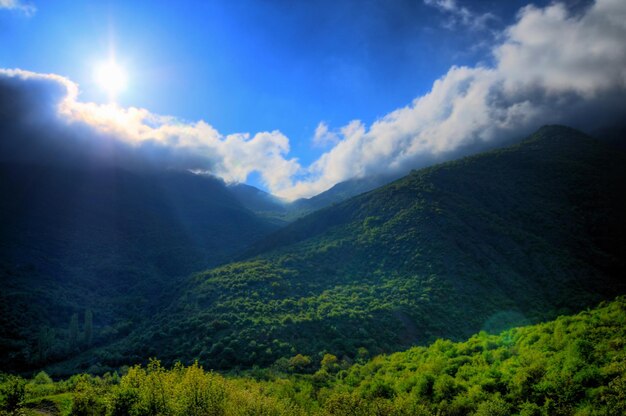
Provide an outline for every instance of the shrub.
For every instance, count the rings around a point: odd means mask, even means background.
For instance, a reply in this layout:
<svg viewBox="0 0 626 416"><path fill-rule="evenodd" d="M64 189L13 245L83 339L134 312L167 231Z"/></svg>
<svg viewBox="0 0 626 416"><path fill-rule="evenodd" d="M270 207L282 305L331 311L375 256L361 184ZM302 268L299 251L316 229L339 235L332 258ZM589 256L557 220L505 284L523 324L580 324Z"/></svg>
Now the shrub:
<svg viewBox="0 0 626 416"><path fill-rule="evenodd" d="M51 384L54 382L53 381L47 373L43 371L41 371L33 378L32 382L37 385L42 385Z"/></svg>
<svg viewBox="0 0 626 416"><path fill-rule="evenodd" d="M25 398L25 380L20 377L14 376L8 376L2 386L1 390L3 398L0 406L5 412L13 413L22 408Z"/></svg>
<svg viewBox="0 0 626 416"><path fill-rule="evenodd" d="M99 396L94 388L88 380L85 379L78 382L75 389L71 412L71 416L98 416L105 415L106 411L106 405L101 396Z"/></svg>

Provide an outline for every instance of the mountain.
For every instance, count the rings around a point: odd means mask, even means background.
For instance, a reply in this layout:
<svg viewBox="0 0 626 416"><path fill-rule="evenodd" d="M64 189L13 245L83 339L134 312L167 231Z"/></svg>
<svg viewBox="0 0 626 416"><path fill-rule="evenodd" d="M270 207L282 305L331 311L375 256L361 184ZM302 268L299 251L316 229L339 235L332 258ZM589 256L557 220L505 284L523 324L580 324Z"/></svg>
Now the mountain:
<svg viewBox="0 0 626 416"><path fill-rule="evenodd" d="M369 191L390 182L400 176L378 175L373 175L362 178L354 178L337 184L325 191L312 197L298 199L292 202L283 201L277 197L252 186L244 184L237 184L229 185L229 189L241 204L258 215L273 220L280 225L284 225L306 215L331 205L341 202L359 194Z"/></svg>
<svg viewBox="0 0 626 416"><path fill-rule="evenodd" d="M275 196L250 185L239 183L228 185L228 189L239 202L245 207L256 214L262 217L273 220L279 225L283 225L287 224L288 213L290 210L290 204L282 200Z"/></svg>
<svg viewBox="0 0 626 416"><path fill-rule="evenodd" d="M268 365L299 353L314 356L327 352L351 358L360 347L374 354L430 342L439 337L460 339L480 330L492 331L553 318L625 292L624 274L626 257L626 154L573 129L548 125L517 145L416 171L397 181L309 215L272 234L251 249L246 259L198 273L188 280L175 301L132 335L103 351L101 363L114 366L158 355L166 361L198 359L208 367L226 369L237 366Z"/></svg>
<svg viewBox="0 0 626 416"><path fill-rule="evenodd" d="M319 194L309 198L303 198L293 201L289 207L292 217L297 218L326 207L343 201L360 194L374 189L390 182L403 175L394 176L386 175L373 175L361 178L355 178L338 183L329 189Z"/></svg>
<svg viewBox="0 0 626 416"><path fill-rule="evenodd" d="M72 169L58 166L2 163L0 167L0 275L0 367L23 369L68 356L104 341L109 342L125 335L140 322L171 301L182 278L192 272L225 262L252 242L277 229L276 225L255 215L241 204L220 180L188 173L147 171L136 172L110 167ZM84 316L92 313L93 339L87 340Z"/></svg>

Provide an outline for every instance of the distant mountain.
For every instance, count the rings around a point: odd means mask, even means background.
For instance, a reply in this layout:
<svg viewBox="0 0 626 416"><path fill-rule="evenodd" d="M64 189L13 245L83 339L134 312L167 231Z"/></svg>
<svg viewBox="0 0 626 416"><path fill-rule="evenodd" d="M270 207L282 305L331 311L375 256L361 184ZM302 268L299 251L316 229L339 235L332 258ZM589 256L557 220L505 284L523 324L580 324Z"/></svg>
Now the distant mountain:
<svg viewBox="0 0 626 416"><path fill-rule="evenodd" d="M248 209L258 215L268 219L273 219L278 225L284 225L287 223L288 213L290 209L290 204L282 200L275 196L250 185L237 183L239 184L228 185L228 189L241 204Z"/></svg>
<svg viewBox="0 0 626 416"><path fill-rule="evenodd" d="M329 189L319 194L309 198L302 198L292 202L289 207L292 217L300 217L326 207L343 201L386 184L398 178L403 175L394 176L392 175L373 175L362 178L356 178L341 182L335 185Z"/></svg>
<svg viewBox="0 0 626 416"><path fill-rule="evenodd" d="M284 225L306 215L331 205L341 202L359 194L369 191L390 182L400 176L378 175L368 176L369 177L351 179L337 184L325 191L312 197L298 199L292 202L283 201L277 197L252 186L244 184L229 185L228 188L242 205L261 216L275 220L277 224Z"/></svg>
<svg viewBox="0 0 626 416"><path fill-rule="evenodd" d="M362 346L373 354L427 343L439 337L462 338L480 330L496 331L515 325L540 321L582 308L625 291L626 241L626 154L577 131L565 127L551 126L542 128L520 144L416 171L397 181L309 215L280 230L255 246L247 260L221 266L192 276L173 305L159 313L149 324L102 352L101 357L120 357L135 363L155 354L167 360L197 358L209 368L263 365L300 353L315 356L326 352L349 357ZM102 364L119 365L122 361L101 359Z"/></svg>
<svg viewBox="0 0 626 416"><path fill-rule="evenodd" d="M255 215L237 200L221 180L187 173L146 171L135 172L109 167L73 169L56 166L23 165L2 163L0 167L0 270L0 368L26 368L69 356L89 347L73 340L76 325L71 322L75 313L78 318L78 337L84 337L83 317L86 310L92 311L94 332L92 343L110 342L126 334L140 321L149 317L173 298L182 277L193 271L217 265L227 260L254 241L276 229L276 225Z"/></svg>

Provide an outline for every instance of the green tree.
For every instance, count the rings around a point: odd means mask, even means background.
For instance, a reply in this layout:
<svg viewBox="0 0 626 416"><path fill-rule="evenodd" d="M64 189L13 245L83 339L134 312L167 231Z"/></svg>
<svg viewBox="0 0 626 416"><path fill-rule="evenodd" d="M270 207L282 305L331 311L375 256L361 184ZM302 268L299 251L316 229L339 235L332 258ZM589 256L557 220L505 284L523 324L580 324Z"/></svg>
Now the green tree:
<svg viewBox="0 0 626 416"><path fill-rule="evenodd" d="M338 359L335 355L327 353L323 356L323 357L321 361L321 367L322 369L328 371L326 372L332 373L336 372L339 370Z"/></svg>
<svg viewBox="0 0 626 416"><path fill-rule="evenodd" d="M10 414L16 414L19 409L23 406L25 398L25 380L20 377L10 375L4 382L0 391L1 395L1 399L0 405L3 411L5 411Z"/></svg>
<svg viewBox="0 0 626 416"><path fill-rule="evenodd" d="M304 370L311 364L311 360L309 356L304 355L300 354L298 354L290 359L289 360L289 365L291 370L293 371L300 372Z"/></svg>
<svg viewBox="0 0 626 416"><path fill-rule="evenodd" d="M45 362L46 361L53 346L54 342L55 334L53 329L46 327L42 327L39 332L37 349L38 351L38 357L41 362Z"/></svg>
<svg viewBox="0 0 626 416"><path fill-rule="evenodd" d="M51 384L54 382L53 381L48 374L44 371L41 371L34 377L33 382L34 384L41 385Z"/></svg>
<svg viewBox="0 0 626 416"><path fill-rule="evenodd" d="M71 413L72 416L97 416L104 415L106 411L106 404L102 397L91 384L88 379L84 378L79 380L75 387L74 392Z"/></svg>
<svg viewBox="0 0 626 416"><path fill-rule="evenodd" d="M91 345L93 336L93 314L91 309L86 309L84 317L84 341L85 345L89 347Z"/></svg>
<svg viewBox="0 0 626 416"><path fill-rule="evenodd" d="M79 329L78 322L78 318L77 314L73 314L70 320L69 330L68 349L70 353L76 351L78 344Z"/></svg>

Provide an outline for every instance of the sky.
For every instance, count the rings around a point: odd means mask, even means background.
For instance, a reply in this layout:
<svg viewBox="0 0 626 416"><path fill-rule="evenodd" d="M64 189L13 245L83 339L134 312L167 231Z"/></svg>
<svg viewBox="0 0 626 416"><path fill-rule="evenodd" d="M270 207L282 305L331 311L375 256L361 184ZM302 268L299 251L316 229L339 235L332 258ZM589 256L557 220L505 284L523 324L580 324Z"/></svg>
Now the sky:
<svg viewBox="0 0 626 416"><path fill-rule="evenodd" d="M401 172L474 152L529 133L545 123L562 123L590 129L619 120L626 114L626 2L620 0L549 2L469 0L362 0L298 2L284 0L180 1L52 1L0 0L0 90L4 88L4 101L29 103L19 110L11 106L13 129L24 136L55 130L64 148L78 135L89 138L82 157L112 158L142 165L146 160L155 165L217 175L230 182L247 182L287 199L311 196L352 177ZM126 72L126 88L113 97L94 78L94 70L112 58ZM115 142L113 156L102 149L104 143ZM25 123L27 113L47 122Z"/></svg>

